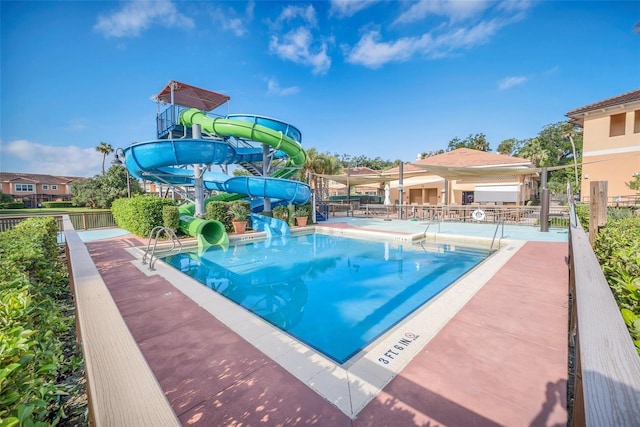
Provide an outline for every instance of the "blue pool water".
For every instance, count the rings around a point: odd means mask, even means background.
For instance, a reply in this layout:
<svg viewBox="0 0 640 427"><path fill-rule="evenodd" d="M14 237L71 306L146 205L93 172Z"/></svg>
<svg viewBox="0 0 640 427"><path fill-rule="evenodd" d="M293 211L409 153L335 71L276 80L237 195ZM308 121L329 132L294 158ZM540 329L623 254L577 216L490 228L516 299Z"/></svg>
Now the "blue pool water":
<svg viewBox="0 0 640 427"><path fill-rule="evenodd" d="M487 251L442 244L425 246L390 242L368 241L338 236L308 234L232 246L226 251L219 248L211 248L199 256L197 252L186 252L164 259L171 265L339 363L343 363L382 334L450 285L489 255Z"/></svg>

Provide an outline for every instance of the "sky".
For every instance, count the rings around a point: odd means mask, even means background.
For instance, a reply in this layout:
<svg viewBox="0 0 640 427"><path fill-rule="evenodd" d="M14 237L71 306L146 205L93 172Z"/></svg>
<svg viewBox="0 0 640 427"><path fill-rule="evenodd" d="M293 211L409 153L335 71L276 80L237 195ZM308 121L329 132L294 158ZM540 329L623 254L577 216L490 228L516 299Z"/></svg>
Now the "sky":
<svg viewBox="0 0 640 427"><path fill-rule="evenodd" d="M547 125L564 121L566 112L640 87L640 36L633 28L640 20L640 1L462 1L458 0L380 1L343 0L278 2L274 1L18 1L0 1L0 171L89 177L101 172L102 155L94 149L103 141L121 149L134 142L155 140L157 104L151 100L171 79L231 96L228 106L213 113L249 113L277 118L302 130L303 146L334 154L414 162L418 153L446 148L450 140L484 133L493 151L507 138L525 139L534 137Z"/></svg>

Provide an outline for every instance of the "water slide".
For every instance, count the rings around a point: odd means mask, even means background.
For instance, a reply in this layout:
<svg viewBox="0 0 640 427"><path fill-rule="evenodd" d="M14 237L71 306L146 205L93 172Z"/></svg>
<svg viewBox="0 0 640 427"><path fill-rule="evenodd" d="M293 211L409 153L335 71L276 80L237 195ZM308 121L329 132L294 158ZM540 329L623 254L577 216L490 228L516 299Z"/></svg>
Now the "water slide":
<svg viewBox="0 0 640 427"><path fill-rule="evenodd" d="M257 116L244 115L233 118L211 118L198 109L183 110L180 116L180 121L186 128L198 123L202 130L221 139L201 139L187 138L154 140L132 144L124 149L125 164L131 175L137 178L181 186L193 186L195 182L193 170L184 167L195 164L230 164L258 162L262 161L262 147L237 147L224 138L233 137L256 142L270 146L277 152L283 152L289 159L286 166L271 177L261 177L251 176L231 177L220 172L205 172L202 177L205 189L239 194L245 197L278 199L291 204L303 204L307 202L311 194L309 186L304 183L287 179L306 161L306 155L301 144L281 129L282 122ZM193 217L194 208L191 203L180 208L180 230L197 238L200 247L227 244L229 239L221 222L204 220Z"/></svg>

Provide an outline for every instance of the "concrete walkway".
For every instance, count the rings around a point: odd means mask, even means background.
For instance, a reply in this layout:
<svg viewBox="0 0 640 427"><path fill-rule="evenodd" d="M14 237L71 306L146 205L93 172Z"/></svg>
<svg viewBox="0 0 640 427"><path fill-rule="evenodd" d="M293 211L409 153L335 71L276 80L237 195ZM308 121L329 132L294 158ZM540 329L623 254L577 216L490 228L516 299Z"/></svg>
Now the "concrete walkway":
<svg viewBox="0 0 640 427"><path fill-rule="evenodd" d="M217 426L238 425L394 426L566 426L567 338L567 243L527 242L422 350L353 420L235 333L161 277L146 275L130 262L134 259L125 248L144 245L140 240L130 235L86 244L127 324L183 425Z"/></svg>

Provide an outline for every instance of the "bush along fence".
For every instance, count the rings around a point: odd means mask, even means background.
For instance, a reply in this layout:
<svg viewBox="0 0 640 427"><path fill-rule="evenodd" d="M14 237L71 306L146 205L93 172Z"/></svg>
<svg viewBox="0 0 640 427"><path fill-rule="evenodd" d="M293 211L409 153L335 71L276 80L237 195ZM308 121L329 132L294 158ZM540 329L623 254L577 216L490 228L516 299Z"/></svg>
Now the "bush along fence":
<svg viewBox="0 0 640 427"><path fill-rule="evenodd" d="M83 361L75 341L74 306L64 260L60 257L57 241L58 222L52 217L39 217L24 220L14 228L0 234L0 349L0 425L40 426L55 425L66 419L75 418L74 424L84 424L82 419L87 406L75 403L85 390L76 381L83 377Z"/></svg>

